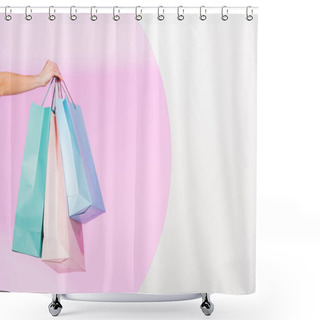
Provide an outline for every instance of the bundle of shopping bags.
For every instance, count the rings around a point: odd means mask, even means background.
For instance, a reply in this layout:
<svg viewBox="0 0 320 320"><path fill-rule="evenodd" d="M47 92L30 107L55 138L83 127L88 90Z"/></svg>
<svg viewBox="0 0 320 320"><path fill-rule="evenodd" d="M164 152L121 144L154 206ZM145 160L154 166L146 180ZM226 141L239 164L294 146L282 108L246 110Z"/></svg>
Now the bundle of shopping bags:
<svg viewBox="0 0 320 320"><path fill-rule="evenodd" d="M104 202L102 196L85 125L80 106L75 104L64 81L54 77L51 81L42 105L31 104L21 172L15 219L12 250L21 253L37 257L45 261L59 263L58 271L84 269L84 250L82 230L82 225L90 221L105 212ZM53 83L54 87L50 107L42 107Z"/></svg>

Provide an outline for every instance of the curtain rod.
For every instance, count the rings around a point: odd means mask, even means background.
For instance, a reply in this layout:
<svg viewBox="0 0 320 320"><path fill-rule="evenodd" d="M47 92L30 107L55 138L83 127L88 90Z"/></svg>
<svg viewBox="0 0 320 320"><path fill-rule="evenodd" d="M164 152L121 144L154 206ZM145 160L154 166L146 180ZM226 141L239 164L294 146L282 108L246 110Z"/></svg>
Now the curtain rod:
<svg viewBox="0 0 320 320"><path fill-rule="evenodd" d="M189 7L179 6L174 7L170 6L147 7L141 6L132 7L134 6L71 6L2 6L0 9L0 13L11 19L8 15L13 14L24 14L29 17L28 21L32 18L31 14L43 13L47 13L53 17L56 14L66 13L73 14L96 14L113 13L113 15L126 14L130 14L135 13L137 16L137 10L139 10L140 14L149 14L158 12L158 16L160 13L160 8L162 13L171 14L181 14L200 13L203 17L207 14L218 14L223 12L223 14L242 14L244 13L248 15L250 10L252 15L257 13L258 6L229 6L231 7L225 6L200 6L196 7L192 6Z"/></svg>
<svg viewBox="0 0 320 320"><path fill-rule="evenodd" d="M92 7L98 9L112 9L115 7L113 6L53 6L54 8L59 9L70 9L71 7L83 9L91 9ZM8 7L12 9L24 9L27 7L39 9L47 9L51 6L7 6ZM229 9L245 9L248 7L246 6L225 6ZM199 6L181 6L182 7L186 9L198 9L201 7ZM202 6L208 9L221 9L222 6ZM137 7L135 6L117 6L119 9L124 8L130 9L134 9ZM139 7L147 9L158 9L158 6L154 6L150 7L146 6L137 6ZM162 6L160 7L171 9L177 9L179 6ZM253 9L258 9L258 7L256 6L249 6ZM0 6L0 9L5 9L6 6L5 6Z"/></svg>

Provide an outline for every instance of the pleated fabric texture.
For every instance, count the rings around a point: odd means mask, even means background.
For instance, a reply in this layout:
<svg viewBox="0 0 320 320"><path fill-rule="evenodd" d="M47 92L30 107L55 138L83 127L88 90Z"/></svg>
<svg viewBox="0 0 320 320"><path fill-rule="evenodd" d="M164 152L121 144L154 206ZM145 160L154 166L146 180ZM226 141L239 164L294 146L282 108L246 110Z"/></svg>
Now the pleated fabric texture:
<svg viewBox="0 0 320 320"><path fill-rule="evenodd" d="M40 105L47 89L41 87L23 94L0 97L0 201L2 212L0 219L0 290L20 292L67 293L111 292L128 292L158 294L209 292L213 293L246 294L255 292L256 180L256 77L258 15L248 22L243 14L229 14L228 21L222 21L220 14L210 14L205 21L201 21L198 14L188 14L182 22L173 14L167 14L163 21L158 21L156 14L145 14L140 22L131 14L123 14L117 23L110 14L101 14L96 21L91 21L87 15L79 13L77 21L71 21L68 14L58 14L55 21L48 21L48 14L36 14L31 21L26 21L23 15L15 15L10 22L0 19L0 70L24 74L38 74L48 59L57 63L74 101L81 109L103 200L105 212L84 224L74 221L54 205L52 211L45 211L44 227L63 240L62 252L57 250L50 238L45 238L45 259L13 251L12 245L21 171L31 103ZM63 199L61 163L50 161L50 169L59 168L59 173L47 173L56 188L46 190L46 199ZM69 265L65 259L72 256L70 243L79 234L81 239L75 264ZM52 131L49 150L61 161L56 143L63 138ZM73 238L68 238L58 227L58 221L62 221ZM55 218L49 219L55 209L59 214ZM60 207L66 212L66 203L61 202ZM49 98L44 107L51 107ZM52 117L52 126L57 124Z"/></svg>

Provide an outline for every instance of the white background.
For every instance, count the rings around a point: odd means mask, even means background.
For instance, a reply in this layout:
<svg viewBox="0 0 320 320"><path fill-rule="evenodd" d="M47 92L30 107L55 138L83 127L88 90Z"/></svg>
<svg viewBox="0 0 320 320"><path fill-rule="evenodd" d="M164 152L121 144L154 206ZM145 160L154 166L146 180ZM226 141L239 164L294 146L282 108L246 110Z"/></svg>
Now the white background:
<svg viewBox="0 0 320 320"><path fill-rule="evenodd" d="M318 303L320 299L320 197L320 50L320 22L319 18L320 2L310 0L298 1L294 0L286 1L266 0L262 2L250 0L234 1L161 0L101 1L80 0L76 1L56 0L28 1L8 0L0 6L38 6L67 6L71 5L88 6L159 6L198 6L202 5L211 6L259 6L258 41L258 118L257 229L257 292L251 295L235 296L218 294L210 296L215 305L215 310L211 318L219 319L274 320L320 320L320 313ZM71 301L61 300L64 307L59 317L67 319L204 319L199 299L179 302L139 303L108 303ZM52 297L44 294L0 293L0 319L51 319L47 306Z"/></svg>

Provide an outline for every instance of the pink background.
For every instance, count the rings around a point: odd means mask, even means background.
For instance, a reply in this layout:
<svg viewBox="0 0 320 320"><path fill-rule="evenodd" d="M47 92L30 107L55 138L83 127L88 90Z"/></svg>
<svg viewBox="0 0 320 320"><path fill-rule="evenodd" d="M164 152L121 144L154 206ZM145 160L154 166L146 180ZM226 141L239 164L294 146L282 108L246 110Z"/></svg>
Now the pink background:
<svg viewBox="0 0 320 320"><path fill-rule="evenodd" d="M0 290L23 292L70 293L83 292L137 292L149 268L157 248L166 213L170 180L170 129L165 95L160 73L151 48L138 22L130 15L122 14L120 21L114 22L111 15L103 15L94 23L85 15L79 14L77 21L71 21L68 15L58 15L54 22L49 21L47 14L34 14L32 23L25 20L23 15L16 14L10 23L0 18L0 71L9 71L22 74L39 74L48 59L57 63L75 103L81 106L105 205L106 212L83 226L86 272L58 274L40 259L11 251L15 213L29 112L31 102L41 104L47 88L39 88L23 94L7 97L0 97L0 201L1 205L0 236ZM49 95L45 107L51 104Z"/></svg>

